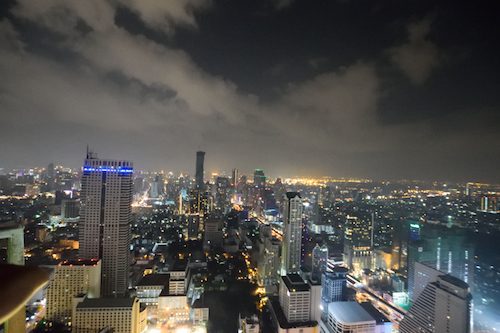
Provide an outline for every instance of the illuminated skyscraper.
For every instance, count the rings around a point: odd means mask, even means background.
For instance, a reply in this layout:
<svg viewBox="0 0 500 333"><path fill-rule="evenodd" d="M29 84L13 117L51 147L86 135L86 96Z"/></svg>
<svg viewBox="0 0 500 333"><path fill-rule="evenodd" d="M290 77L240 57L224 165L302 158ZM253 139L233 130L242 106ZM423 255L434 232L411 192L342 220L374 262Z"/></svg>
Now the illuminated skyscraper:
<svg viewBox="0 0 500 333"><path fill-rule="evenodd" d="M80 236L80 259L102 259L101 291L103 295L122 295L126 293L128 286L129 253L132 191L132 178L133 170L132 163L127 161L103 160L88 155L83 168L81 198L81 216L79 228Z"/></svg>
<svg viewBox="0 0 500 333"><path fill-rule="evenodd" d="M301 249L302 227L302 218L303 208L301 196L298 192L287 192L285 196L284 216L283 227L284 233L282 246L281 271L281 275L283 275L300 272L301 266Z"/></svg>
<svg viewBox="0 0 500 333"><path fill-rule="evenodd" d="M371 268L372 262L372 220L367 218L360 218L356 216L348 216L345 225L344 238L344 260L349 267L354 270L357 271Z"/></svg>
<svg viewBox="0 0 500 333"><path fill-rule="evenodd" d="M195 183L196 189L203 190L204 188L204 162L205 152L199 150L196 154L196 164Z"/></svg>

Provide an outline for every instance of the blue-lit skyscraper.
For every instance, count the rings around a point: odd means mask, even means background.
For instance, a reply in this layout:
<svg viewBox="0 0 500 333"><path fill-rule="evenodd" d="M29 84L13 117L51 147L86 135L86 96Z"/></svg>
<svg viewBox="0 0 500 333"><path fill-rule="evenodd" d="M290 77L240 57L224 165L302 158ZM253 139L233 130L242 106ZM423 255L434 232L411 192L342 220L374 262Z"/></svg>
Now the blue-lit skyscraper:
<svg viewBox="0 0 500 333"><path fill-rule="evenodd" d="M82 178L81 203L81 215L79 228L80 248L79 257L87 259L98 258L102 260L101 292L104 296L125 294L128 288L131 209L133 184L132 180L133 170L132 163L127 161L105 160L97 159L91 153L84 162Z"/></svg>

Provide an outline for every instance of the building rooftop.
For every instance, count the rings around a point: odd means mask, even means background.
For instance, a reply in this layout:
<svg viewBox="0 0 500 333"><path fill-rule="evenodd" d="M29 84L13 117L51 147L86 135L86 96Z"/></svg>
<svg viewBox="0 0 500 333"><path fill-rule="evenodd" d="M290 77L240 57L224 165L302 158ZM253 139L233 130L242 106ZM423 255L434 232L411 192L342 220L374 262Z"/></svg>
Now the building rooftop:
<svg viewBox="0 0 500 333"><path fill-rule="evenodd" d="M167 287L168 290L168 288L170 276L169 274L160 274L156 273L154 274L149 274L142 277L137 284L137 286L160 286Z"/></svg>
<svg viewBox="0 0 500 333"><path fill-rule="evenodd" d="M300 199L301 197L299 192L287 192L286 195L287 198L290 199L295 198L297 195Z"/></svg>
<svg viewBox="0 0 500 333"><path fill-rule="evenodd" d="M310 286L304 281L300 275L296 274L289 274L285 276L282 276L282 280L285 284L288 290L299 291L308 291L310 290Z"/></svg>
<svg viewBox="0 0 500 333"><path fill-rule="evenodd" d="M98 264L99 260L100 259L74 259L72 260L66 260L60 263L59 265L62 266L94 266Z"/></svg>
<svg viewBox="0 0 500 333"><path fill-rule="evenodd" d="M132 308L133 304L138 299L134 298L86 298L81 302L77 304L77 309L82 309L103 308Z"/></svg>
<svg viewBox="0 0 500 333"><path fill-rule="evenodd" d="M467 283L460 279L455 277L448 274L444 275L440 275L439 278L444 281L464 289L468 289L469 287L469 285Z"/></svg>
<svg viewBox="0 0 500 333"><path fill-rule="evenodd" d="M363 322L376 322L374 318L359 304L351 301L352 302L333 302L328 305L328 312L334 315L335 318L340 322L344 324L351 324Z"/></svg>

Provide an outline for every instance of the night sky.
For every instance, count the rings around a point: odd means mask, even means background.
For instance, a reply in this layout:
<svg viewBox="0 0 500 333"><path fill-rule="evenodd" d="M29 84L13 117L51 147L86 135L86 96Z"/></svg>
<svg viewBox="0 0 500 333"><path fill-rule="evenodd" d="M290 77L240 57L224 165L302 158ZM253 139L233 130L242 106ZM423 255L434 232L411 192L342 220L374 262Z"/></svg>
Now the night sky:
<svg viewBox="0 0 500 333"><path fill-rule="evenodd" d="M239 169L247 173L259 166L272 176L328 176L470 181L500 181L500 6L498 1L462 1L248 0L207 1L203 0L76 0L2 1L0 9L0 168L43 166L52 161L74 167L81 166L87 143L102 157L133 160L137 168L194 172L195 150L206 150L207 171Z"/></svg>

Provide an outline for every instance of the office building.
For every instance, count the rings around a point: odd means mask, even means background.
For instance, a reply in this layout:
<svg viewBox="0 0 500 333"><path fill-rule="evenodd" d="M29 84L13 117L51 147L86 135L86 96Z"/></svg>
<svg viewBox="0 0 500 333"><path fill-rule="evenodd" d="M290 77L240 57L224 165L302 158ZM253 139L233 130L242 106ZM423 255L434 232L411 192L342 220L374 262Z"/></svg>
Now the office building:
<svg viewBox="0 0 500 333"><path fill-rule="evenodd" d="M222 247L223 243L223 222L217 218L208 218L205 223L204 238L204 248L209 249L212 247Z"/></svg>
<svg viewBox="0 0 500 333"><path fill-rule="evenodd" d="M411 301L414 302L416 301L422 292L427 286L430 283L436 281L440 275L443 275L443 273L429 266L419 262L415 262L414 268L413 287L412 297Z"/></svg>
<svg viewBox="0 0 500 333"><path fill-rule="evenodd" d="M354 271L358 272L364 269L371 269L372 265L372 220L367 218L362 218L355 216L347 216L344 231L344 262Z"/></svg>
<svg viewBox="0 0 500 333"><path fill-rule="evenodd" d="M223 211L229 206L231 195L231 180L226 177L217 176L215 182L215 204L218 209Z"/></svg>
<svg viewBox="0 0 500 333"><path fill-rule="evenodd" d="M333 302L345 301L346 299L347 278L348 268L344 267L337 266L330 271L323 273L322 280L322 298L323 304L327 304Z"/></svg>
<svg viewBox="0 0 500 333"><path fill-rule="evenodd" d="M99 332L104 329L107 329L114 333L141 333L146 331L147 325L147 311L145 307L141 307L139 300L136 298L98 298L92 299L88 298L83 295L73 298L73 310L72 333L78 333Z"/></svg>
<svg viewBox="0 0 500 333"><path fill-rule="evenodd" d="M130 230L131 218L132 184L132 176L133 172L132 163L127 161L107 160L97 159L90 153L84 163L82 179L80 223L79 229L80 235L80 249L79 256L83 259L101 259L101 291L103 295L124 295L128 290Z"/></svg>
<svg viewBox="0 0 500 333"><path fill-rule="evenodd" d="M261 279L264 286L271 292L277 284L280 276L281 268L280 252L281 244L280 240L271 236L264 238L264 247L262 256L262 260L259 261L258 269L259 275Z"/></svg>
<svg viewBox="0 0 500 333"><path fill-rule="evenodd" d="M255 169L254 174L254 187L261 189L265 188L266 184L266 177L263 170L261 169Z"/></svg>
<svg viewBox="0 0 500 333"><path fill-rule="evenodd" d="M288 322L306 322L310 320L310 305L311 293L310 286L297 274L289 274L281 277L279 292L279 302L282 310Z"/></svg>
<svg viewBox="0 0 500 333"><path fill-rule="evenodd" d="M319 323L322 313L322 308L323 310L321 295L322 291L322 287L321 282L312 280L307 280L310 287L310 319Z"/></svg>
<svg viewBox="0 0 500 333"><path fill-rule="evenodd" d="M470 293L468 284L461 280L450 275L439 275L437 280L429 283L420 294L411 307L403 319L400 324L400 333L426 332L431 333L445 333L449 332L458 333L467 333L471 332L470 326L471 310L471 303L472 297Z"/></svg>
<svg viewBox="0 0 500 333"><path fill-rule="evenodd" d="M79 199L63 199L61 203L61 215L62 219L67 220L75 219L79 217L80 203Z"/></svg>
<svg viewBox="0 0 500 333"><path fill-rule="evenodd" d="M164 193L164 183L163 176L160 174L156 175L155 175L153 180L150 185L149 196L152 199L157 199L161 197Z"/></svg>
<svg viewBox="0 0 500 333"><path fill-rule="evenodd" d="M196 160L195 181L195 186L197 190L203 191L205 186L204 185L204 164L205 152L199 150L196 154Z"/></svg>
<svg viewBox="0 0 500 333"><path fill-rule="evenodd" d="M312 267L311 280L321 282L322 273L326 272L327 263L328 259L328 248L324 245L320 247L318 243L312 250Z"/></svg>
<svg viewBox="0 0 500 333"><path fill-rule="evenodd" d="M85 260L73 260L65 261L53 267L53 271L46 290L46 317L48 320L68 323L71 319L73 297L79 294L86 294L90 298L97 298L100 296L101 276L101 261L98 259L89 259Z"/></svg>
<svg viewBox="0 0 500 333"><path fill-rule="evenodd" d="M281 275L300 272L301 266L302 221L303 206L301 197L298 192L287 192L285 196L283 216L284 217L283 226L283 236L281 260Z"/></svg>
<svg viewBox="0 0 500 333"><path fill-rule="evenodd" d="M317 322L311 319L311 286L302 279L300 275L296 274L289 274L281 277L279 288L279 295L278 299L271 298L270 302L271 308L271 313L278 333L310 333L317 332Z"/></svg>

